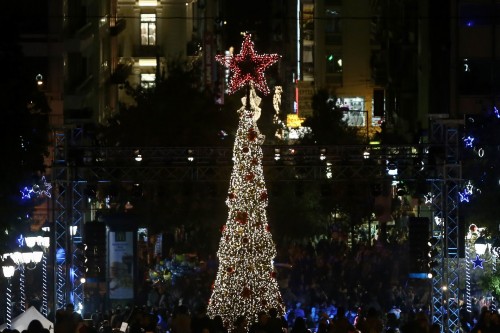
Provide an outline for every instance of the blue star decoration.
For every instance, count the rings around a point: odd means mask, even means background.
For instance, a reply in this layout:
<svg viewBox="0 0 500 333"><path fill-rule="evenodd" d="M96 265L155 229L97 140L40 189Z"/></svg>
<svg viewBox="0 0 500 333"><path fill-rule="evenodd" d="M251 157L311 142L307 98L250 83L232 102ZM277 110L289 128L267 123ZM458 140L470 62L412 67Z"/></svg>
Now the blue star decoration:
<svg viewBox="0 0 500 333"><path fill-rule="evenodd" d="M479 255L476 255L476 256L475 260L472 260L472 262L474 265L473 269L475 269L479 267L479 268L484 269L483 264L483 262L486 260L481 259Z"/></svg>
<svg viewBox="0 0 500 333"><path fill-rule="evenodd" d="M460 202L470 202L470 195L465 189L464 192L460 192L458 193L460 198Z"/></svg>
<svg viewBox="0 0 500 333"><path fill-rule="evenodd" d="M469 148L473 147L473 144L474 138L470 136L467 137L463 139L465 146L465 147L469 147Z"/></svg>
<svg viewBox="0 0 500 333"><path fill-rule="evenodd" d="M21 233L17 239L16 238L16 243L17 243L19 247L23 247L25 242L24 237Z"/></svg>

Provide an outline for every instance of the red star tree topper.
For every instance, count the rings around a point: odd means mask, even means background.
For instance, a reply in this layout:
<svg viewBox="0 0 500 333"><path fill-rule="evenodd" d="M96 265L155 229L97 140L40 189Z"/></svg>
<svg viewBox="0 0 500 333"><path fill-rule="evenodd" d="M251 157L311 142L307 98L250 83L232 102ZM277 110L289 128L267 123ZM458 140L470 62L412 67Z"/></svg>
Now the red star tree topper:
<svg viewBox="0 0 500 333"><path fill-rule="evenodd" d="M256 54L254 48L254 44L251 39L251 34L246 34L239 54L233 56L217 55L216 60L223 65L231 70L232 76L230 80L228 89L230 94L235 92L247 84L252 83L256 89L266 95L270 92L269 91L264 75L264 71L270 66L276 62L280 57L278 54Z"/></svg>

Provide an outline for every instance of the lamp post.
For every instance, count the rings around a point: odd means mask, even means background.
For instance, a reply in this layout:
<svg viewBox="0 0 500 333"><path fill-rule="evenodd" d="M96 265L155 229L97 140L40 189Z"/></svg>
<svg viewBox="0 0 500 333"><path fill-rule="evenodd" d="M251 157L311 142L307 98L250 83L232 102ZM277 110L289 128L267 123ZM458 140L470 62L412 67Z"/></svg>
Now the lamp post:
<svg viewBox="0 0 500 333"><path fill-rule="evenodd" d="M48 315L48 285L47 262L47 253L50 247L50 231L45 231L42 238L42 242L41 246L43 250L42 265L42 313L46 318Z"/></svg>
<svg viewBox="0 0 500 333"><path fill-rule="evenodd" d="M6 309L6 318L7 328L9 329L11 328L12 312L12 300L11 279L15 272L16 266L14 262L10 256L3 255L4 259L2 263L2 270L3 274L7 279L7 283L6 302L7 300Z"/></svg>
<svg viewBox="0 0 500 333"><path fill-rule="evenodd" d="M471 271L477 268L484 269L483 263L487 262L491 263L492 274L496 273L496 263L498 255L500 252L500 239L495 240L496 244L491 244L490 240L485 237L485 228L479 228L473 224L469 227L469 231L466 238L467 249L465 253L466 283L466 304L468 313L472 311L471 292L471 281L473 281ZM496 308L496 301L493 295L491 296L491 308ZM490 256L484 259L481 257L486 255ZM473 265L471 270L471 264Z"/></svg>
<svg viewBox="0 0 500 333"><path fill-rule="evenodd" d="M43 234L36 234L30 235L25 237L25 242L28 247L33 250L34 256L34 263L36 264L42 261L42 306L41 311L43 315L47 317L48 313L48 292L47 269L47 256L46 254L50 246L50 227L45 227L49 230L45 230Z"/></svg>
<svg viewBox="0 0 500 333"><path fill-rule="evenodd" d="M25 249L22 251L18 251L11 253L6 254L3 256L11 258L16 266L20 272L19 286L20 302L20 307L22 311L26 311L26 300L25 277L25 268L34 269L37 263L41 261L43 255L43 251L38 247L34 247L34 249ZM31 263L34 266L30 266Z"/></svg>

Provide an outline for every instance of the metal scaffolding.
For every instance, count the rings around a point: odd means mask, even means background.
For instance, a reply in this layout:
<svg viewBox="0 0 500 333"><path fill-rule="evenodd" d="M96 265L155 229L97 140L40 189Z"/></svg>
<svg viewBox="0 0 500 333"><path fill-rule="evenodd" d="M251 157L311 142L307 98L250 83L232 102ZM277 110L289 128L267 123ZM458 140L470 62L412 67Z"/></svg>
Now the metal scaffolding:
<svg viewBox="0 0 500 333"><path fill-rule="evenodd" d="M459 307L459 290L460 268L459 261L460 257L459 248L460 231L459 214L459 193L462 180L459 147L461 128L464 121L443 119L439 119L431 123L431 142L442 148L433 155L436 159L435 168L435 177L430 179L432 198L433 216L431 224L431 234L439 240L435 247L439 251L436 260L441 263L436 269L436 274L432 280L432 322L441 324L442 332L460 332Z"/></svg>
<svg viewBox="0 0 500 333"><path fill-rule="evenodd" d="M432 283L432 311L434 321L442 323L454 333L458 326L458 205L457 200L461 169L458 157L458 128L444 121L438 121L433 123L430 143L418 145L298 146L263 146L263 163L267 183L325 181L332 182L362 180L381 181L422 181L422 168L435 168L436 172L430 176L424 176L424 181L430 185L433 196L433 220L443 220L442 227L432 227L432 233L441 235L441 247L446 250L441 253L443 264ZM82 233L87 205L85 191L89 183L108 182L148 183L193 181L198 182L228 182L232 166L233 147L153 148L107 148L87 147L81 144L83 135L81 127L55 131L55 154L52 169L52 180L54 191L52 208L54 225L54 304L58 309L70 301L77 307L84 301L84 290L80 278L84 275L78 263L76 247L82 242ZM429 157L433 151L442 152L437 154L439 162L430 161ZM388 168L397 167L397 176L388 175ZM447 285L448 290L443 292L442 285Z"/></svg>

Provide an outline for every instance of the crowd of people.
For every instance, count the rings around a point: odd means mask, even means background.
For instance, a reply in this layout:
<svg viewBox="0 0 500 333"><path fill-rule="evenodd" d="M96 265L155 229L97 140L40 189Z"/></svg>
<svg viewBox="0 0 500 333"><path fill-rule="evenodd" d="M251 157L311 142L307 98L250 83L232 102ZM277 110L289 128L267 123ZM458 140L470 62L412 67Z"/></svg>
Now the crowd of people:
<svg viewBox="0 0 500 333"><path fill-rule="evenodd" d="M202 270L171 283L147 283L141 286L134 304L113 306L111 310L96 308L83 316L89 320L77 316L69 308L57 311L53 320L55 324L55 333L72 333L76 330L80 333L108 333L125 330L129 333L153 332L158 333L223 333L227 332L274 333L331 333L430 332L440 332L441 328L430 319L431 283L428 279L409 279L408 274L408 258L405 254L409 252L407 238L396 230L388 233L384 242L367 237L350 240L339 231L334 230L328 237L322 237L306 242L293 242L287 247L278 252L277 263L287 263L276 265L278 282L287 311L280 319L274 309L258 314L256 323L252 318L239 317L232 325L223 325L221 317L207 318L205 311L206 302L210 296L210 286L218 269L215 258L207 258ZM478 302L471 312L461 312L461 329L465 332L500 332L500 319L498 313Z"/></svg>

